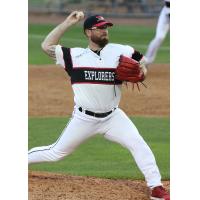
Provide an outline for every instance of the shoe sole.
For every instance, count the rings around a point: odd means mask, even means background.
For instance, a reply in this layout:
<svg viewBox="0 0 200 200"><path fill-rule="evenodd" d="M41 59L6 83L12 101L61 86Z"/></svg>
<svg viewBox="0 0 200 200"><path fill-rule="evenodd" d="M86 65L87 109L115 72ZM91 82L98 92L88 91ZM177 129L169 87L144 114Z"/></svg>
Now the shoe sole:
<svg viewBox="0 0 200 200"><path fill-rule="evenodd" d="M166 199L162 198L150 197L150 200L164 200Z"/></svg>

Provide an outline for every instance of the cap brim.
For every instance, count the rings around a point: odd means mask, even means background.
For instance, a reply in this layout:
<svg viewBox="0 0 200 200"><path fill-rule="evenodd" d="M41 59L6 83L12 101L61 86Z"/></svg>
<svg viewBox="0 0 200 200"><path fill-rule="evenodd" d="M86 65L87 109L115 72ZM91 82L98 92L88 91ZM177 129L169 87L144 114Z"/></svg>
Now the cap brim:
<svg viewBox="0 0 200 200"><path fill-rule="evenodd" d="M113 26L114 25L110 22L104 21L105 22L101 22L94 25L94 27L100 27L105 25L109 26Z"/></svg>

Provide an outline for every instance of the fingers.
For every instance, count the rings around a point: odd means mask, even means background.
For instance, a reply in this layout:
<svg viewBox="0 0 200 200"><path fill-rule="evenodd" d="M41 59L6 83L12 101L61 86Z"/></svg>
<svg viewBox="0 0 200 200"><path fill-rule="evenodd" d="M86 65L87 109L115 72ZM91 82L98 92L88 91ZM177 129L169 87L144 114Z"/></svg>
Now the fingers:
<svg viewBox="0 0 200 200"><path fill-rule="evenodd" d="M76 18L80 21L80 20L84 19L84 13L82 11L78 11L76 14Z"/></svg>
<svg viewBox="0 0 200 200"><path fill-rule="evenodd" d="M74 19L78 21L80 21L80 20L84 19L84 13L81 11L73 11L69 16L69 17Z"/></svg>

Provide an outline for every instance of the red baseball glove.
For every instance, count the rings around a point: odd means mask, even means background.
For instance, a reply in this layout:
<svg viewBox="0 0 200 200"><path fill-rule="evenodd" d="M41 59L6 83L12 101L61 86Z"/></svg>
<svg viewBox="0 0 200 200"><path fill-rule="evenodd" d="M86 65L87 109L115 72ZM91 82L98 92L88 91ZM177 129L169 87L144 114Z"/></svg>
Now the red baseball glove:
<svg viewBox="0 0 200 200"><path fill-rule="evenodd" d="M136 83L144 81L145 77L144 73L141 67L139 62L131 58L121 55L119 60L119 64L116 69L115 74L116 72L116 79L119 80L134 83Z"/></svg>

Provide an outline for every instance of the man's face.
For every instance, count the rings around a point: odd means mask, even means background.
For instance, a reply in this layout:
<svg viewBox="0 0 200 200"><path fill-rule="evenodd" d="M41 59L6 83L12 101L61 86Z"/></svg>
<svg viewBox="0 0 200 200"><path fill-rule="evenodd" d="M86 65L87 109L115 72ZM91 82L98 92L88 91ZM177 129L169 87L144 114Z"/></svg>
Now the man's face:
<svg viewBox="0 0 200 200"><path fill-rule="evenodd" d="M99 45L99 47L103 48L107 43L108 45L109 39L107 25L103 25L105 26L98 27L94 27L90 29L90 33L88 37L92 40L91 41L98 45Z"/></svg>

